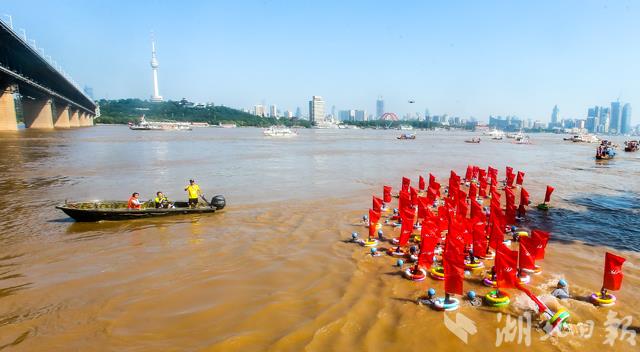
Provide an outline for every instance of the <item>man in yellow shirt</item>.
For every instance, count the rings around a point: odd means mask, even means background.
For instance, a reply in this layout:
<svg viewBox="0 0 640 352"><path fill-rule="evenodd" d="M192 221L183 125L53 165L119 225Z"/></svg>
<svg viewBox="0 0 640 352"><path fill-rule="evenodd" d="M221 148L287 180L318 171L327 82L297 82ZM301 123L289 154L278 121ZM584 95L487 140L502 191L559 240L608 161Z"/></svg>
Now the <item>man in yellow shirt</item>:
<svg viewBox="0 0 640 352"><path fill-rule="evenodd" d="M185 192L186 190L188 194L188 203L189 207L197 207L199 197L202 193L199 186L197 185L193 179L189 180L190 184L185 188Z"/></svg>

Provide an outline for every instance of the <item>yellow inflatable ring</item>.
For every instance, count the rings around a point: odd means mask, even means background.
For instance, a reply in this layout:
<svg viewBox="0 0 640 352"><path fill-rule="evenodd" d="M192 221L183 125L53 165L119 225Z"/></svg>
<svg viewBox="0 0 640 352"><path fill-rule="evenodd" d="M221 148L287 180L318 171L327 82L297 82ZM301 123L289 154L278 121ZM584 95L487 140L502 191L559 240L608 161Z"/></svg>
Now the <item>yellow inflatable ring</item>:
<svg viewBox="0 0 640 352"><path fill-rule="evenodd" d="M591 296L591 302L599 306L606 307L614 305L616 301L616 297L612 294L608 293L605 297L602 297L601 293L593 293Z"/></svg>
<svg viewBox="0 0 640 352"><path fill-rule="evenodd" d="M373 238L369 240L364 240L362 243L363 246L368 247L373 247L378 245L378 240Z"/></svg>
<svg viewBox="0 0 640 352"><path fill-rule="evenodd" d="M438 280L444 280L444 268L442 267L432 267L430 271L430 276L435 279Z"/></svg>
<svg viewBox="0 0 640 352"><path fill-rule="evenodd" d="M498 307L508 305L510 302L510 297L508 293L504 291L494 290L484 296L486 302L489 306Z"/></svg>
<svg viewBox="0 0 640 352"><path fill-rule="evenodd" d="M470 270L474 270L483 269L485 266L483 262L479 261L475 262L476 263L471 263L467 261L465 261L465 268Z"/></svg>

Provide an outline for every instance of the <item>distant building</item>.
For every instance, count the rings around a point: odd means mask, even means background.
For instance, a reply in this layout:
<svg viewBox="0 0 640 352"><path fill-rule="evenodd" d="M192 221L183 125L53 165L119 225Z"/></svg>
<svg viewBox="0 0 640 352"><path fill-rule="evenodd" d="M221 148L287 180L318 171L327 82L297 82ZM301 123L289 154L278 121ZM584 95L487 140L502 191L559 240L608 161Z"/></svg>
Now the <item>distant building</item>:
<svg viewBox="0 0 640 352"><path fill-rule="evenodd" d="M296 108L295 117L299 119L302 118L301 108L299 107Z"/></svg>
<svg viewBox="0 0 640 352"><path fill-rule="evenodd" d="M277 108L276 105L271 105L270 108L270 112L269 116L272 118L277 118L278 116Z"/></svg>
<svg viewBox="0 0 640 352"><path fill-rule="evenodd" d="M524 128L524 123L521 119L516 116L507 116L504 118L501 116L489 116L489 126L493 128L499 129L505 131L515 131Z"/></svg>
<svg viewBox="0 0 640 352"><path fill-rule="evenodd" d="M324 121L325 117L324 107L325 103L321 96L313 96L309 103L309 119L312 124L318 123Z"/></svg>
<svg viewBox="0 0 640 352"><path fill-rule="evenodd" d="M631 107L629 103L624 104L624 105L622 109L621 118L621 124L620 133L624 134L628 134L632 132L631 125Z"/></svg>
<svg viewBox="0 0 640 352"><path fill-rule="evenodd" d="M265 107L262 105L255 105L254 108L254 115L261 117L265 117Z"/></svg>
<svg viewBox="0 0 640 352"><path fill-rule="evenodd" d="M619 101L615 101L617 102L611 102L611 109L609 129L609 133L618 133L620 132L621 124L621 108L620 110L621 105Z"/></svg>
<svg viewBox="0 0 640 352"><path fill-rule="evenodd" d="M292 111L288 110L287 109L284 113L284 117L289 119L293 118L293 114Z"/></svg>
<svg viewBox="0 0 640 352"><path fill-rule="evenodd" d="M341 121L353 121L355 118L355 111L353 110L340 110L338 113L338 119Z"/></svg>
<svg viewBox="0 0 640 352"><path fill-rule="evenodd" d="M384 104L385 103L381 95L376 102L376 119L380 119L385 112Z"/></svg>
<svg viewBox="0 0 640 352"><path fill-rule="evenodd" d="M555 105L552 111L551 118L550 126L548 127L552 128L558 126L559 114L559 110L557 105Z"/></svg>
<svg viewBox="0 0 640 352"><path fill-rule="evenodd" d="M595 132L600 133L609 133L610 121L610 109L605 107L600 107L599 112L599 121L598 126Z"/></svg>
<svg viewBox="0 0 640 352"><path fill-rule="evenodd" d="M354 117L355 121L366 121L366 111L364 110L355 110L354 113Z"/></svg>

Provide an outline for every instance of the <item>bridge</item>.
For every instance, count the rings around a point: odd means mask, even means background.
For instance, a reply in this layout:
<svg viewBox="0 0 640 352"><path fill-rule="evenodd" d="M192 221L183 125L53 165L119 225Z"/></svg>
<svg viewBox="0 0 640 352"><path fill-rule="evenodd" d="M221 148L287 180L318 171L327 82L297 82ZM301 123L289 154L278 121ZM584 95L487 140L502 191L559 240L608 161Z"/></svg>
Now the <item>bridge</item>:
<svg viewBox="0 0 640 352"><path fill-rule="evenodd" d="M50 129L92 126L96 111L96 104L33 48L6 24L0 20L0 131L17 130L17 120L16 107L20 108L26 128Z"/></svg>

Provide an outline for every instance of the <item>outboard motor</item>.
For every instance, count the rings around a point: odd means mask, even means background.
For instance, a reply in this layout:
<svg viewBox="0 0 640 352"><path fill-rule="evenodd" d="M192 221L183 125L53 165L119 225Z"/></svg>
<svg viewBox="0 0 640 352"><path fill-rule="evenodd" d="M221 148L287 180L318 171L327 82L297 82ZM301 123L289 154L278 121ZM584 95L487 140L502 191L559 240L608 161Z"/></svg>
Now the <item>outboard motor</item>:
<svg viewBox="0 0 640 352"><path fill-rule="evenodd" d="M226 205L226 201L225 198L221 195L215 195L211 200L210 204L218 210L222 210Z"/></svg>

